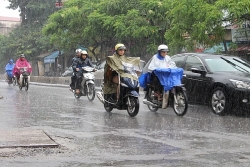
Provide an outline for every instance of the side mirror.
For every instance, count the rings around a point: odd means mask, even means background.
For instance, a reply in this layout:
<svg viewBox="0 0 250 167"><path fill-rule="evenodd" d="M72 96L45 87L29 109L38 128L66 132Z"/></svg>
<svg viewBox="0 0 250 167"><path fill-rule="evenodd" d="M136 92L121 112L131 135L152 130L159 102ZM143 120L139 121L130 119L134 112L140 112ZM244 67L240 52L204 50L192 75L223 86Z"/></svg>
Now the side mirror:
<svg viewBox="0 0 250 167"><path fill-rule="evenodd" d="M199 67L195 66L194 65L191 69L192 72L194 73L198 73L202 75L205 75L206 73L207 72Z"/></svg>

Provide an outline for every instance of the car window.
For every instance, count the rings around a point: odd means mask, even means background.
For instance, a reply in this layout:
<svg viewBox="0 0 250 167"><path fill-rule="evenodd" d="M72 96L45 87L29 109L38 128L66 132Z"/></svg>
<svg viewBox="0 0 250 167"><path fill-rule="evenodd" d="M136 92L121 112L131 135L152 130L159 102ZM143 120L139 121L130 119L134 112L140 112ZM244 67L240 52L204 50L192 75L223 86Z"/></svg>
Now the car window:
<svg viewBox="0 0 250 167"><path fill-rule="evenodd" d="M188 56L186 61L184 69L187 71L191 71L191 68L194 67L198 67L202 70L206 70L205 69L201 61L198 57L192 56Z"/></svg>
<svg viewBox="0 0 250 167"><path fill-rule="evenodd" d="M217 58L209 58L205 59L205 60L207 64L211 70L212 72L227 71L238 71L245 70L250 71L250 64L242 59L234 58L228 58L226 59L230 61L237 66L234 66L231 64L227 62L219 57Z"/></svg>
<svg viewBox="0 0 250 167"><path fill-rule="evenodd" d="M182 67L183 65L185 56L184 55L180 55L180 56L173 57L173 59L171 56L171 58L175 63L177 67Z"/></svg>

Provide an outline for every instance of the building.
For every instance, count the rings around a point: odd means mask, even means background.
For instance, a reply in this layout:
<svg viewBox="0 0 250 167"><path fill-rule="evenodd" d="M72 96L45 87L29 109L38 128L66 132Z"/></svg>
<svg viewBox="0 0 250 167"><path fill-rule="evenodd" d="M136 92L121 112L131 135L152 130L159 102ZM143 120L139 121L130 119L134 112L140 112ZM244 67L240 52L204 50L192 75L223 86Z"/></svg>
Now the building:
<svg viewBox="0 0 250 167"><path fill-rule="evenodd" d="M21 24L21 20L20 18L12 17L0 16L0 33L1 35L5 35L5 36L9 34L13 28L17 27L16 26Z"/></svg>

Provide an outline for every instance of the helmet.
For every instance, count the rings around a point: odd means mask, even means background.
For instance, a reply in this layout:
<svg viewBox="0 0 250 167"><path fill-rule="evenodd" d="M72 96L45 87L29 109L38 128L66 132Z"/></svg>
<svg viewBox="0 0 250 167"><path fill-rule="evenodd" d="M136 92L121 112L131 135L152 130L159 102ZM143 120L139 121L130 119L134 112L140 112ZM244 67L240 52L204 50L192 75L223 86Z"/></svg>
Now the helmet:
<svg viewBox="0 0 250 167"><path fill-rule="evenodd" d="M162 44L158 46L158 51L164 51L169 52L168 46L164 44Z"/></svg>
<svg viewBox="0 0 250 167"><path fill-rule="evenodd" d="M22 54L21 53L20 58L25 58L24 54Z"/></svg>
<svg viewBox="0 0 250 167"><path fill-rule="evenodd" d="M116 52L118 50L126 50L126 48L124 44L120 44L120 43L116 45L115 48Z"/></svg>
<svg viewBox="0 0 250 167"><path fill-rule="evenodd" d="M76 52L77 53L81 53L82 50L80 49L76 49L75 53Z"/></svg>
<svg viewBox="0 0 250 167"><path fill-rule="evenodd" d="M86 50L82 50L81 53L82 54L88 55L87 51Z"/></svg>

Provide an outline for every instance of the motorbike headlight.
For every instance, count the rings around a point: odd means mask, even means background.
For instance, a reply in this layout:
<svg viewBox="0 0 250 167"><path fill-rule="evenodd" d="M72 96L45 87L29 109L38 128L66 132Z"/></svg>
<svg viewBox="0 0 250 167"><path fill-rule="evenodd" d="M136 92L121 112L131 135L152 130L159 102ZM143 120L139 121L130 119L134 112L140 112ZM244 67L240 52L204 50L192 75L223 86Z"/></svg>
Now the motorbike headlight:
<svg viewBox="0 0 250 167"><path fill-rule="evenodd" d="M245 89L250 89L250 82L243 81L231 79L230 80L235 87Z"/></svg>

